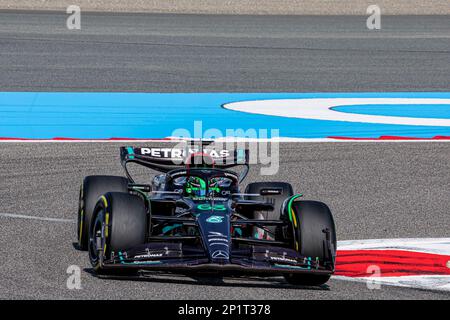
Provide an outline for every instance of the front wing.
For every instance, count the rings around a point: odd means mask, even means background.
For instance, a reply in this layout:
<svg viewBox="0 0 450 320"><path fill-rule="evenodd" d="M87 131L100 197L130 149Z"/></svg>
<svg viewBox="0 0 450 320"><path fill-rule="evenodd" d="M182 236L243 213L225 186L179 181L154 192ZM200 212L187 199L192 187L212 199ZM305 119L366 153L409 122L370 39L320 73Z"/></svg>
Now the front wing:
<svg viewBox="0 0 450 320"><path fill-rule="evenodd" d="M320 261L314 257L302 257L294 249L266 246L254 246L250 245L231 251L230 256L224 256L220 262L211 263L211 260L207 257L203 248L185 245L181 243L167 243L159 242L149 243L124 251L114 252L110 260L101 259L101 269L114 269L118 270L131 268L141 270L183 273L195 272L240 275L250 274L255 275L277 275L297 273L322 274L332 274L334 270L334 257L329 261Z"/></svg>

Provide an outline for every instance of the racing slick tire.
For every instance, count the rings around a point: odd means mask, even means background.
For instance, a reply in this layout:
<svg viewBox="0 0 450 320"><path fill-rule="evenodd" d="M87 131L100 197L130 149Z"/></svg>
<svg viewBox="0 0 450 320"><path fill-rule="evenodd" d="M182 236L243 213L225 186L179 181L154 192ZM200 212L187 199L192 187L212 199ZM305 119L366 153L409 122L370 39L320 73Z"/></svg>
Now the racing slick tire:
<svg viewBox="0 0 450 320"><path fill-rule="evenodd" d="M85 251L88 250L89 234L89 226L95 207L100 196L108 192L128 192L128 179L124 177L114 176L87 176L83 181L80 188L79 203L78 213L77 232L78 248Z"/></svg>
<svg viewBox="0 0 450 320"><path fill-rule="evenodd" d="M328 262L335 257L336 251L336 239L335 224L330 210L328 206L320 201L292 201L292 212L293 216L291 222L294 232L296 233L294 247L302 256L309 257L323 263ZM315 286L325 284L329 279L331 275L303 274L286 274L285 278L290 284L299 285L306 285ZM289 206L286 206L284 212L288 215Z"/></svg>
<svg viewBox="0 0 450 320"><path fill-rule="evenodd" d="M281 208L283 203L285 199L293 195L293 189L290 183L283 182L257 182L248 184L245 191L246 194L260 194L263 199L273 202L274 206L274 211L256 211L254 214L253 219L266 220L279 220L281 215ZM273 233L273 234L277 234L277 228L274 226L265 227ZM262 229L254 228L253 234L258 233ZM247 199L255 199L255 197L251 196ZM263 233L260 237L267 237Z"/></svg>
<svg viewBox="0 0 450 320"><path fill-rule="evenodd" d="M95 271L99 274L103 274L112 273L104 270L100 256L101 255L103 260L111 258L112 253L128 249L141 244L145 244L147 225L147 211L143 200L141 197L127 193L114 192L110 192L101 197L96 206L92 218L89 234L89 245L88 245L90 261Z"/></svg>

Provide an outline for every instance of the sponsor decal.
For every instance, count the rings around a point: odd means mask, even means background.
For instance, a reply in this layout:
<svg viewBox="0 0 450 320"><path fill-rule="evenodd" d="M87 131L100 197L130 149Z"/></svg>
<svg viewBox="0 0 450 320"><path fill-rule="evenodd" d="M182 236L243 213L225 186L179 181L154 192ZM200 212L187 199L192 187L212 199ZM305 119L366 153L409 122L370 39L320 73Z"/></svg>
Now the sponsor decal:
<svg viewBox="0 0 450 320"><path fill-rule="evenodd" d="M145 264L149 265L156 264L162 264L162 262L160 261L134 261L129 263L124 262L120 262L123 264Z"/></svg>
<svg viewBox="0 0 450 320"><path fill-rule="evenodd" d="M208 155L213 158L224 158L230 156L230 151L225 149L219 150L210 149L190 148L186 149L176 148L147 148L143 147L145 148L140 148L140 154L158 158L180 159L184 158L188 155L198 153L203 153Z"/></svg>
<svg viewBox="0 0 450 320"><path fill-rule="evenodd" d="M228 252L221 250L217 250L213 252L211 256L214 259L229 259L229 255Z"/></svg>
<svg viewBox="0 0 450 320"><path fill-rule="evenodd" d="M192 197L192 200L197 201L212 201L223 202L228 200L228 198L222 197L202 196L198 197ZM180 189L181 191L178 193L182 193L182 190Z"/></svg>
<svg viewBox="0 0 450 320"><path fill-rule="evenodd" d="M211 243L210 242L209 247L216 246L220 246L229 247L229 245L225 243L221 242L213 242L215 243Z"/></svg>
<svg viewBox="0 0 450 320"><path fill-rule="evenodd" d="M262 195L277 195L282 193L282 189L281 188L278 188L274 189L262 189L260 193Z"/></svg>
<svg viewBox="0 0 450 320"><path fill-rule="evenodd" d="M226 247L227 248L229 247L228 243L229 241L228 236L225 235L219 232L211 231L210 231L208 235L208 243L209 247L218 246Z"/></svg>
<svg viewBox="0 0 450 320"><path fill-rule="evenodd" d="M169 251L168 247L164 247L164 252L153 252L153 254L149 248L146 248L145 250L146 254L136 255L135 254L134 259L142 259L157 258L161 257L164 255L169 255Z"/></svg>
<svg viewBox="0 0 450 320"><path fill-rule="evenodd" d="M219 241L220 243L220 241L228 243L228 240L225 238L211 238L207 240L209 241L207 242Z"/></svg>
<svg viewBox="0 0 450 320"><path fill-rule="evenodd" d="M155 257L161 257L164 255L161 253L157 253L159 254L150 254L138 255L133 258L137 259L153 258Z"/></svg>
<svg viewBox="0 0 450 320"><path fill-rule="evenodd" d="M296 264L299 262L295 259L286 257L287 253L285 252L283 252L282 256L271 256L269 250L266 250L264 255L265 257L270 259L271 260L283 262L287 262Z"/></svg>
<svg viewBox="0 0 450 320"><path fill-rule="evenodd" d="M210 231L208 237L222 237L227 238L227 236L222 233L214 231Z"/></svg>
<svg viewBox="0 0 450 320"><path fill-rule="evenodd" d="M287 262L294 263L294 264L298 263L297 260L285 257L270 256L270 259L276 261Z"/></svg>
<svg viewBox="0 0 450 320"><path fill-rule="evenodd" d="M207 217L206 222L211 223L222 223L224 218L223 216L212 216L208 218Z"/></svg>

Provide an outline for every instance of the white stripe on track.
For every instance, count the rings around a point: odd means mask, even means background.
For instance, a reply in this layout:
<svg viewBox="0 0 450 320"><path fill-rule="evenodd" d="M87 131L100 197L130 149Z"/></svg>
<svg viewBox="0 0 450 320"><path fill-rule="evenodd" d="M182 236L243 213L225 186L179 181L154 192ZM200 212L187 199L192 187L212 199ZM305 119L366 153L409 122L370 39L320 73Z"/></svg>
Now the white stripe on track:
<svg viewBox="0 0 450 320"><path fill-rule="evenodd" d="M423 275L421 276L410 276L388 277L356 277L336 276L332 276L332 279L345 281L365 283L373 285L376 284L390 286L395 286L409 288L426 290L445 291L450 291L450 276L442 275Z"/></svg>
<svg viewBox="0 0 450 320"><path fill-rule="evenodd" d="M450 238L406 238L402 239L382 239L352 240L338 241L338 250L395 250L410 251L444 255L450 255ZM371 285L376 284L429 290L446 291L450 291L450 275L419 275L417 276L404 276L374 277L375 276L364 277L332 276L333 279L349 281L370 283ZM450 261L446 264L450 269Z"/></svg>
<svg viewBox="0 0 450 320"><path fill-rule="evenodd" d="M21 219L38 220L42 221L59 222L75 223L76 221L73 219L53 218L49 217L45 217L26 215L18 214L4 213L0 213L0 217L10 218Z"/></svg>
<svg viewBox="0 0 450 320"><path fill-rule="evenodd" d="M248 113L293 118L335 121L398 125L429 126L450 127L450 119L440 118L420 118L396 116L372 115L337 111L331 108L342 106L373 105L441 105L450 104L450 99L432 98L331 98L309 99L283 99L265 100L245 101L229 103L222 106L226 109Z"/></svg>
<svg viewBox="0 0 450 320"><path fill-rule="evenodd" d="M446 255L450 255L450 238L406 238L402 239L379 239L357 240L338 241L338 250L397 250L412 251Z"/></svg>

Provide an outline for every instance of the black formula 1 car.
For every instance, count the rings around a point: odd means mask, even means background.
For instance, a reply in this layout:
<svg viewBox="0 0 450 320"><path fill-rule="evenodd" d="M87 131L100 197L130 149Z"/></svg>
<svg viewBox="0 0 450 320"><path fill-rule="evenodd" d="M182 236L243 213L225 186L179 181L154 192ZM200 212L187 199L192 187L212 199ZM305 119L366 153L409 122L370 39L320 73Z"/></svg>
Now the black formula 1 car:
<svg viewBox="0 0 450 320"><path fill-rule="evenodd" d="M301 195L293 193L292 185L285 182L251 182L243 193L238 186L249 172L249 151L245 149L235 150L207 150L202 144L201 148L152 148L120 147L121 161L127 177L113 176L89 176L84 179L80 193L77 234L79 247L83 250L88 250L91 263L96 273L104 275L118 274L131 275L142 275L150 271L162 271L189 274L195 272L213 273L219 276L276 276L283 275L290 284L320 285L328 281L334 270L336 247L335 225L329 207L322 202L302 200ZM135 184L127 166L132 162L160 172L149 184ZM239 173L229 169L240 167Z"/></svg>

